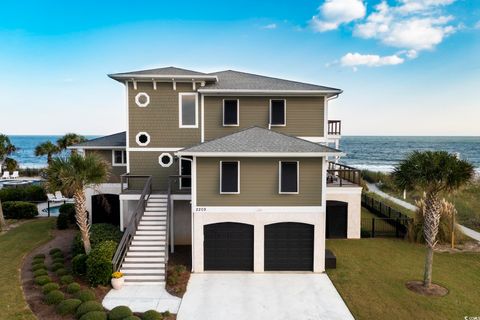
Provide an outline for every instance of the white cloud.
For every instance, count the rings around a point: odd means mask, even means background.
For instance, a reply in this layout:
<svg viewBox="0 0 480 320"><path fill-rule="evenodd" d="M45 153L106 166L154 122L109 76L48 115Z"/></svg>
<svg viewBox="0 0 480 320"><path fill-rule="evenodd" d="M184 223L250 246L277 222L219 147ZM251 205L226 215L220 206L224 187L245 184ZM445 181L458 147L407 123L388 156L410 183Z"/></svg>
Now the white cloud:
<svg viewBox="0 0 480 320"><path fill-rule="evenodd" d="M475 25L475 29L480 29L480 19Z"/></svg>
<svg viewBox="0 0 480 320"><path fill-rule="evenodd" d="M370 54L366 54L366 55L358 53L348 53L340 59L340 65L347 67L353 67L355 71L358 66L378 67L392 65L396 65L401 64L406 60L398 55L382 56Z"/></svg>
<svg viewBox="0 0 480 320"><path fill-rule="evenodd" d="M451 4L457 0L400 0L401 5L398 8L399 11L405 13L416 12L420 11L429 10L434 7L443 6L445 6Z"/></svg>
<svg viewBox="0 0 480 320"><path fill-rule="evenodd" d="M362 0L327 0L318 8L319 14L311 18L310 24L313 29L318 32L323 32L336 29L338 28L340 24L352 22L352 21L363 18L366 13L366 8Z"/></svg>
<svg viewBox="0 0 480 320"><path fill-rule="evenodd" d="M277 24L273 23L267 25L265 25L260 28L264 29L275 29L277 28Z"/></svg>

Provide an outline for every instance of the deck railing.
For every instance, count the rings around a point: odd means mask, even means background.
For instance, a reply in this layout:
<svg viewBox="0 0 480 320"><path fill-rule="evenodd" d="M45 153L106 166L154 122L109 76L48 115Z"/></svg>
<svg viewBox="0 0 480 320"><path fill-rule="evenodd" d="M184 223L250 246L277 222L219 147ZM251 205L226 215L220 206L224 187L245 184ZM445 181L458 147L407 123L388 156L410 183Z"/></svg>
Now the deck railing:
<svg viewBox="0 0 480 320"><path fill-rule="evenodd" d="M128 193L128 191L138 191L138 192L142 191L145 185L147 180L153 176L147 175L132 175L128 173L127 173L120 175L121 183L121 193Z"/></svg>
<svg viewBox="0 0 480 320"><path fill-rule="evenodd" d="M140 220L145 210L146 205L150 196L152 192L152 176L135 176L126 174L122 176L122 192L124 192L124 179L125 177L128 185L128 179L132 179L139 178L146 179L143 189L130 221L117 248L117 250L112 260L113 270L117 272L120 268L124 260L132 241ZM167 223L168 226L168 220Z"/></svg>
<svg viewBox="0 0 480 320"><path fill-rule="evenodd" d="M337 186L341 187L345 186L360 185L361 183L361 174L360 170L350 166L329 161L328 163L327 176L327 186Z"/></svg>
<svg viewBox="0 0 480 320"><path fill-rule="evenodd" d="M328 135L341 135L341 120L328 120Z"/></svg>

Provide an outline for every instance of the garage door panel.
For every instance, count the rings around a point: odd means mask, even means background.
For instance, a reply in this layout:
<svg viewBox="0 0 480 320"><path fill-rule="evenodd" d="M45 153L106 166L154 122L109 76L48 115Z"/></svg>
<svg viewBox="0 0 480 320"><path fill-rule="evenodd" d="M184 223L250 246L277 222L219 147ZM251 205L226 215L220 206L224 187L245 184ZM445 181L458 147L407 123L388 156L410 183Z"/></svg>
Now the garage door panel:
<svg viewBox="0 0 480 320"><path fill-rule="evenodd" d="M266 271L313 271L314 225L299 223L279 223L265 226L265 265L264 267Z"/></svg>
<svg viewBox="0 0 480 320"><path fill-rule="evenodd" d="M253 270L253 226L239 223L218 223L204 226L204 270Z"/></svg>

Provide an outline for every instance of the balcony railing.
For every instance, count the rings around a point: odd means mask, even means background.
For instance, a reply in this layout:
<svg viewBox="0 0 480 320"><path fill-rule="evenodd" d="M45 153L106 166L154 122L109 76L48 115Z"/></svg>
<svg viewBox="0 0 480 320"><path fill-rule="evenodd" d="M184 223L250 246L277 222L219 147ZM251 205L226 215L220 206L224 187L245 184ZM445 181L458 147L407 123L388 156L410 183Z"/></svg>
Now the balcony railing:
<svg viewBox="0 0 480 320"><path fill-rule="evenodd" d="M329 161L328 163L327 176L327 186L334 187L355 186L359 186L361 183L361 175L360 170L350 166Z"/></svg>
<svg viewBox="0 0 480 320"><path fill-rule="evenodd" d="M328 135L341 135L341 121L339 120L328 120Z"/></svg>
<svg viewBox="0 0 480 320"><path fill-rule="evenodd" d="M148 179L152 180L150 175L132 175L128 173L127 173L120 175L121 183L121 193L141 193Z"/></svg>

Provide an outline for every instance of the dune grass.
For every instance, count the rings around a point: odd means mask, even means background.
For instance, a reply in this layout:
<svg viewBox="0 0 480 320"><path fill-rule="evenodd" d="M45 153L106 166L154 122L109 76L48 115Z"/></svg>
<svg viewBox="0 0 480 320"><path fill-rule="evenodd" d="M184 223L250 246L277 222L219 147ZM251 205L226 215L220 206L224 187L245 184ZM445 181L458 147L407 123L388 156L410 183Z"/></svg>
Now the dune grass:
<svg viewBox="0 0 480 320"><path fill-rule="evenodd" d="M468 253L451 254L447 253L436 253L434 257L433 274L433 281L449 289L449 294L440 298L425 297L412 292L405 287L405 283L410 280L421 280L423 275L423 266L425 255L425 250L424 246L397 239L377 239L345 240L327 240L327 248L332 250L337 257L337 269L326 271L356 319L462 319L466 316L480 316L480 306L478 299L480 292L480 254Z"/></svg>
<svg viewBox="0 0 480 320"><path fill-rule="evenodd" d="M37 219L24 223L0 236L0 319L36 319L29 308L24 298L21 286L20 271L23 257L35 248L45 242L51 239L51 235L50 231L54 225L54 219Z"/></svg>

